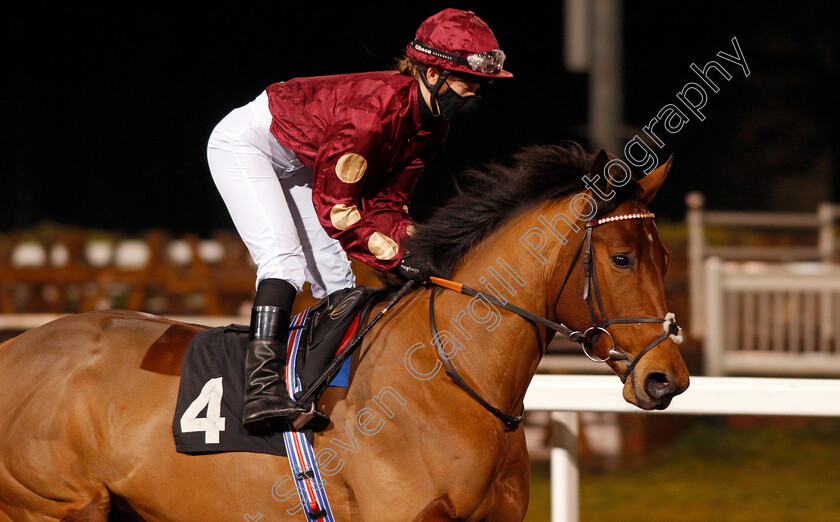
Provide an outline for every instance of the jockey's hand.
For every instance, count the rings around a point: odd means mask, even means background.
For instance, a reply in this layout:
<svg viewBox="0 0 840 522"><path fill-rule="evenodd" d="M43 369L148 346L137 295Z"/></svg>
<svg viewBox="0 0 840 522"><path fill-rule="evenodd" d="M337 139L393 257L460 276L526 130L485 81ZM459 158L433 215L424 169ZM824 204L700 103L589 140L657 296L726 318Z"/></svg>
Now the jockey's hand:
<svg viewBox="0 0 840 522"><path fill-rule="evenodd" d="M399 264L395 269L395 270L399 275L408 280L413 280L419 282L425 282L428 278L430 274L412 263L407 252L401 260Z"/></svg>

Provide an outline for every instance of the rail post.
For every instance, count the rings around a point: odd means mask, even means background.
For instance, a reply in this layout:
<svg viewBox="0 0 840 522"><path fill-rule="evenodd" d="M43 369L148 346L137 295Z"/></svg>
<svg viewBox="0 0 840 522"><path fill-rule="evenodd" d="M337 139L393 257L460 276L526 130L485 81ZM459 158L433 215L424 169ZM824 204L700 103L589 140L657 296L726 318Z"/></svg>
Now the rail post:
<svg viewBox="0 0 840 522"><path fill-rule="evenodd" d="M705 265L705 289L700 290L704 293L706 334L703 351L705 363L705 376L723 376L723 352L725 348L724 341L723 308L724 304L722 262L719 258L713 257L706 260Z"/></svg>
<svg viewBox="0 0 840 522"><path fill-rule="evenodd" d="M837 211L834 204L829 202L821 202L818 207L819 233L818 239L820 259L826 263L832 263L836 247L834 233L834 222Z"/></svg>
<svg viewBox="0 0 840 522"><path fill-rule="evenodd" d="M577 522L579 518L579 488L578 443L579 427L578 414L574 412L551 411L551 437L552 441L551 456L551 522Z"/></svg>
<svg viewBox="0 0 840 522"><path fill-rule="evenodd" d="M702 339L704 334L703 274L704 268L703 262L705 241L703 229L703 218L704 196L698 192L691 192L686 195L687 214L686 218L688 241L687 249L689 280L690 332L693 338Z"/></svg>
<svg viewBox="0 0 840 522"><path fill-rule="evenodd" d="M823 263L832 263L834 259L834 255L836 248L834 233L834 222L837 211L835 204L828 202L819 203L818 210L819 229L818 240L818 245L820 258ZM829 342L833 335L836 327L833 323L834 310L831 295L827 293L821 294L820 345L822 346Z"/></svg>

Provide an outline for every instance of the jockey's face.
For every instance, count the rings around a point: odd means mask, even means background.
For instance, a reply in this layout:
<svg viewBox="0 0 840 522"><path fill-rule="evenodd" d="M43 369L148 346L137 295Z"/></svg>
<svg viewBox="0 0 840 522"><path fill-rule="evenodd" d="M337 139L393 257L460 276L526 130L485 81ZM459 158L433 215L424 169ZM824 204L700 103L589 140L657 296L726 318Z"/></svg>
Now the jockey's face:
<svg viewBox="0 0 840 522"><path fill-rule="evenodd" d="M436 118L440 118L447 123L451 123L456 120L469 117L476 112L481 98L477 93L480 86L478 82L444 71L436 67L429 67L426 71L426 76L420 79L420 86L423 99ZM434 102L431 100L432 94L436 91Z"/></svg>
<svg viewBox="0 0 840 522"><path fill-rule="evenodd" d="M480 86L478 83L465 80L453 74L451 74L446 80L445 84L441 89L442 92L448 87L453 89L457 94L463 97L466 96L475 96Z"/></svg>
<svg viewBox="0 0 840 522"><path fill-rule="evenodd" d="M458 76L454 73L450 73L441 87L439 93L444 93L447 89L452 88L455 93L461 96L472 96L477 94L480 84L466 80ZM429 67L426 72L426 77L430 85L435 85L440 81L441 69L434 67Z"/></svg>

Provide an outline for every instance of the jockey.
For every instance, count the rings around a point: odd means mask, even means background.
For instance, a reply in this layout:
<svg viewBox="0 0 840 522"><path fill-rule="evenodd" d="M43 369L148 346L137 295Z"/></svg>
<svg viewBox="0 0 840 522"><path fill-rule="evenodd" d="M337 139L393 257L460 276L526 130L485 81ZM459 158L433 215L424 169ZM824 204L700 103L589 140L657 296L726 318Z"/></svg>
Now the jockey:
<svg viewBox="0 0 840 522"><path fill-rule="evenodd" d="M231 112L215 127L209 139L207 156L211 174L237 229L257 267L257 291L251 315L250 334L245 360L245 400L242 425L255 432L286 424L302 411L287 392L284 373L288 327L294 298L307 280L316 299L356 284L348 255L381 271L395 270L412 279L425 275L401 262L405 252L400 242L413 232L408 200L423 169L444 144L450 123L473 113L479 105L478 86L492 79L513 76L502 68L505 57L488 25L472 12L447 8L422 22L396 70L293 79L271 85L250 103Z"/></svg>

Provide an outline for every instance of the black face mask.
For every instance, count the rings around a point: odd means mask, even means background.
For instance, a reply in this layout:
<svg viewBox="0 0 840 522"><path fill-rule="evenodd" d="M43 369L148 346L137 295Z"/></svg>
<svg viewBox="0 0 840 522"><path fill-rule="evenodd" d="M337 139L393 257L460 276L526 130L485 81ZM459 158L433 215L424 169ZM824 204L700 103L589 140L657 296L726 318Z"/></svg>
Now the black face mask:
<svg viewBox="0 0 840 522"><path fill-rule="evenodd" d="M456 120L467 119L476 113L481 99L480 95L462 96L455 92L450 85L448 89L444 92L439 94L440 87L445 83L449 75L449 71L443 71L438 80L434 86L428 83L425 74L421 75L421 79L430 92L430 99L432 107L432 115L440 118L447 123L451 123ZM436 113L435 109L435 105L438 110Z"/></svg>
<svg viewBox="0 0 840 522"><path fill-rule="evenodd" d="M451 87L445 91L438 95L436 100L439 108L441 118L449 124L456 120L467 119L474 115L478 109L481 98L479 95L462 96L456 93Z"/></svg>

